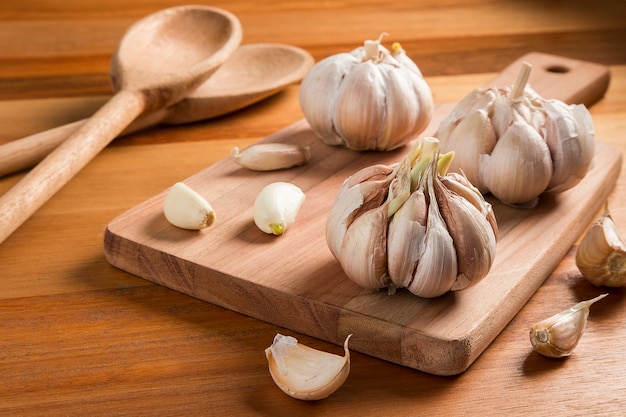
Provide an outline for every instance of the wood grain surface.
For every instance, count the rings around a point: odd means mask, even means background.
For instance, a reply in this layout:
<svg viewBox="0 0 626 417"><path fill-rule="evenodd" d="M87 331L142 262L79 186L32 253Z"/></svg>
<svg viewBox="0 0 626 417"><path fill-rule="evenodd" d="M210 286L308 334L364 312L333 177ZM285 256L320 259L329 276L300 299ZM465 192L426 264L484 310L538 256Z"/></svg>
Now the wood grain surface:
<svg viewBox="0 0 626 417"><path fill-rule="evenodd" d="M277 332L292 334L308 345L336 353L343 351L335 345L221 308L147 281L113 267L106 261L102 243L107 223L181 179L187 178L227 156L232 146L244 147L301 119L296 85L271 99L230 116L189 126L161 127L117 140L0 246L0 414L4 416L162 415L325 416L344 415L427 416L494 415L621 416L626 406L625 349L626 294L623 289L594 288L580 275L573 261L575 245L515 317L465 373L452 377L438 377L356 352L352 353L352 373L342 388L326 400L308 404L283 395L270 379L263 351ZM594 2L488 1L253 2L235 0L210 2L238 14L244 29L244 42L285 42L308 49L317 59L349 49L386 31L389 41L399 40L424 71L438 103L456 102L472 89L488 82L510 61L533 50L610 65L611 79L606 96L591 108L598 139L626 151L626 28L624 3L602 0ZM0 142L5 142L89 116L111 96L107 65L117 42L130 24L148 13L184 2L163 0L90 2L82 0L11 0L0 2ZM528 338L529 325L574 303L607 290L610 295L592 308L586 333L571 358L551 361L532 352ZM608 201L621 234L626 236L626 183L622 172ZM20 173L0 180L0 193L8 189L24 175Z"/></svg>

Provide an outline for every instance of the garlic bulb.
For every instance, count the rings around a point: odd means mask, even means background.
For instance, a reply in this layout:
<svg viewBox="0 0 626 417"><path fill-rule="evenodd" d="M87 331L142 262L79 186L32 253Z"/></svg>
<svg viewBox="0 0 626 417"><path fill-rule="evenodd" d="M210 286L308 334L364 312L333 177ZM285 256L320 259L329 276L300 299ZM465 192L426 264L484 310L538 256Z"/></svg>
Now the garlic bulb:
<svg viewBox="0 0 626 417"><path fill-rule="evenodd" d="M579 244L576 254L576 264L580 271L588 281L597 286L620 287L626 286L626 246L619 235L617 228L607 209L601 217L589 228Z"/></svg>
<svg viewBox="0 0 626 417"><path fill-rule="evenodd" d="M266 186L260 191L255 200L253 209L254 213L254 221L258 228L266 233L276 235L282 235L295 220L298 213L305 199L305 195L300 188L293 184L285 182L275 182Z"/></svg>
<svg viewBox="0 0 626 417"><path fill-rule="evenodd" d="M452 172L462 168L470 182L484 193L490 193L503 202L513 205L535 205L539 195L545 192L562 192L576 185L587 174L594 156L595 134L591 116L584 105L568 105L556 99L544 99L526 85L531 65L525 63L516 84L511 88L479 88L461 100L448 117L442 121L435 135L441 142L442 152L455 150L455 159L450 168Z"/></svg>
<svg viewBox="0 0 626 417"><path fill-rule="evenodd" d="M478 282L487 274L495 257L497 226L491 206L463 175L455 173L444 175L453 154L439 155L436 138L425 138L399 163L391 166L381 165L370 166L356 173L344 182L328 215L326 229L327 244L331 252L340 263L348 278L364 288L387 288L391 294L398 288L406 288L414 294L423 297L435 297L450 291L462 290Z"/></svg>
<svg viewBox="0 0 626 417"><path fill-rule="evenodd" d="M350 52L333 55L317 63L302 80L300 92L300 105L305 117L312 129L325 144L343 146L356 150L390 150L405 145L427 127L433 113L433 100L431 91L417 66L396 42L391 51L382 46L380 40L366 40L364 45Z"/></svg>
<svg viewBox="0 0 626 417"><path fill-rule="evenodd" d="M311 156L309 148L294 144L278 143L263 143L253 145L240 152L238 147L233 147L231 151L231 155L238 164L246 168L257 171L268 171L289 168L302 165L308 162Z"/></svg>
<svg viewBox="0 0 626 417"><path fill-rule="evenodd" d="M294 337L277 334L274 339L273 344L265 350L266 357L268 361L270 374L275 383L281 390L292 397L303 400L319 400L327 397L336 391L346 380L350 371L350 356L348 348L349 334L345 340L344 345L345 354L343 357L330 353L317 350L301 344Z"/></svg>
<svg viewBox="0 0 626 417"><path fill-rule="evenodd" d="M533 349L544 356L556 358L568 356L573 352L585 330L590 308L591 305L609 294L603 294L590 300L583 301L565 310L535 324L530 331L530 339Z"/></svg>
<svg viewBox="0 0 626 417"><path fill-rule="evenodd" d="M171 187L165 198L163 206L163 211L166 218L173 225L183 229L196 230L202 229L212 225L216 217L215 212L210 204L199 194L194 190L182 182L178 182Z"/></svg>

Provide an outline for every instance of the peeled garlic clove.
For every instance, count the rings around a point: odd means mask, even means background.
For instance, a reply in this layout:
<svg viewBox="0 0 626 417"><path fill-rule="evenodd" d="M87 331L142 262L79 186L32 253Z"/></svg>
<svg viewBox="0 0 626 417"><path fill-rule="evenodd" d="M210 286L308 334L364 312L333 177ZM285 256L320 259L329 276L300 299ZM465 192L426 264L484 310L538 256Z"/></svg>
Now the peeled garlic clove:
<svg viewBox="0 0 626 417"><path fill-rule="evenodd" d="M305 199L305 195L300 188L293 184L285 182L275 182L266 186L260 191L255 200L253 209L254 213L254 221L258 228L266 233L276 235L282 235L290 225L294 223L297 215Z"/></svg>
<svg viewBox="0 0 626 417"><path fill-rule="evenodd" d="M265 350L266 357L268 361L270 374L277 386L284 392L292 397L303 400L319 400L327 397L336 391L346 380L350 371L350 358L348 342L352 335L348 335L344 343L345 356L340 356L319 350L300 344L294 337L277 334L274 339L273 344Z"/></svg>
<svg viewBox="0 0 626 417"><path fill-rule="evenodd" d="M294 144L278 143L265 143L253 145L241 151L236 147L232 148L231 155L238 164L248 169L259 171L267 171L283 169L299 166L308 162L311 156L309 148Z"/></svg>
<svg viewBox="0 0 626 417"><path fill-rule="evenodd" d="M588 230L579 244L576 254L576 264L578 268L588 281L597 286L620 287L626 286L626 246L619 235L616 226L607 210Z"/></svg>
<svg viewBox="0 0 626 417"><path fill-rule="evenodd" d="M603 294L590 300L580 302L572 307L537 323L530 329L530 339L533 349L544 356L556 358L569 356L573 351L577 345L585 330L590 307L594 303L608 295L609 294Z"/></svg>
<svg viewBox="0 0 626 417"><path fill-rule="evenodd" d="M199 194L194 190L182 182L178 182L171 187L166 196L164 201L163 210L165 216L170 223L180 228L194 230L202 229L212 225L216 218L215 212L209 203Z"/></svg>

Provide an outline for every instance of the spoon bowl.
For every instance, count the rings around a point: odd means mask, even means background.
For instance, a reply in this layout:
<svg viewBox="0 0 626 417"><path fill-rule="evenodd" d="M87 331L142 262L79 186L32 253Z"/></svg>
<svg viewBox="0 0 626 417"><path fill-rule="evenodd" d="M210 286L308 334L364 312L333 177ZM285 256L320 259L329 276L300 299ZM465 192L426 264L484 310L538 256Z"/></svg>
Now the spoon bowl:
<svg viewBox="0 0 626 417"><path fill-rule="evenodd" d="M206 6L181 6L164 10L149 16L132 25L124 36L113 56L110 69L112 85L115 91L132 90L154 90L149 96L148 107L161 108L181 100L186 94L199 86L215 72L239 46L242 38L242 30L237 17L227 11Z"/></svg>
<svg viewBox="0 0 626 417"><path fill-rule="evenodd" d="M155 111L180 100L212 75L241 42L242 32L238 19L230 13L220 9L204 6L180 6L155 13L132 25L125 35L113 57L111 65L112 81L120 90L72 135L0 198L0 243L12 233L142 113ZM208 42L205 32L222 34L216 41ZM216 27L207 28L208 22Z"/></svg>

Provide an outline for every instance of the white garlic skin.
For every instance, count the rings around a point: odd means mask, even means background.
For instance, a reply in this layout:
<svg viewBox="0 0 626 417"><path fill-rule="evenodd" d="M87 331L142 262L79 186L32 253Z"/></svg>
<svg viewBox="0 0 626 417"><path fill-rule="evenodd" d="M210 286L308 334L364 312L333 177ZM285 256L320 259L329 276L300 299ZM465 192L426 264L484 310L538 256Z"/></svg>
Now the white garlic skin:
<svg viewBox="0 0 626 417"><path fill-rule="evenodd" d="M591 305L609 294L602 294L590 300L583 301L571 307L533 325L529 335L533 349L544 356L555 358L560 358L570 356L578 344L586 328L587 320Z"/></svg>
<svg viewBox="0 0 626 417"><path fill-rule="evenodd" d="M281 235L286 232L287 228L295 222L298 213L305 200L305 195L303 191L294 184L285 182L275 182L267 185L260 191L255 200L253 208L254 215L254 222L260 230L268 234L277 235Z"/></svg>
<svg viewBox="0 0 626 417"><path fill-rule="evenodd" d="M484 193L491 193L502 202L513 205L534 205L543 192L562 192L578 184L589 170L594 155L595 137L593 122L590 114L584 105L568 105L558 100L543 98L527 85L519 97L511 97L512 89L508 87L479 88L467 95L441 123L434 136L440 139L442 152L455 151L455 158L449 170L458 172L461 168L470 181Z"/></svg>
<svg viewBox="0 0 626 417"><path fill-rule="evenodd" d="M210 226L215 222L216 215L214 210L207 200L191 188L182 182L178 182L171 187L166 196L163 205L163 212L167 220L173 225L180 228L191 230L199 230Z"/></svg>
<svg viewBox="0 0 626 417"><path fill-rule="evenodd" d="M345 353L343 357L311 348L301 344L294 337L277 334L274 339L273 344L265 350L266 357L268 361L270 375L278 387L289 396L302 400L320 400L326 398L337 390L346 380L350 371L350 357L348 345L351 334L345 339L344 348Z"/></svg>
<svg viewBox="0 0 626 417"><path fill-rule="evenodd" d="M303 79L300 90L300 105L305 117L312 129L326 144L346 147L355 150L391 150L406 144L427 127L432 117L433 107L432 93L416 64L397 45L391 53L377 41L367 41L365 46L357 48L349 53L341 53L326 58L316 64ZM368 58L368 50L375 47L377 52L373 59Z"/></svg>
<svg viewBox="0 0 626 417"><path fill-rule="evenodd" d="M617 228L607 209L601 216L585 233L577 249L575 259L577 267L586 279L594 285L610 287L626 287L626 245L621 238Z"/></svg>

